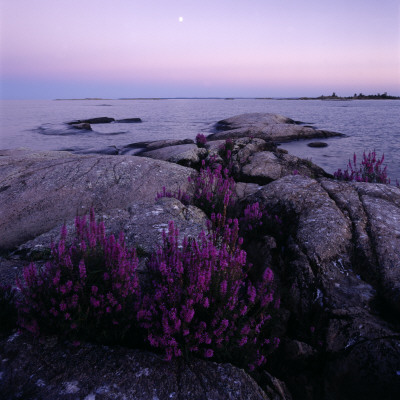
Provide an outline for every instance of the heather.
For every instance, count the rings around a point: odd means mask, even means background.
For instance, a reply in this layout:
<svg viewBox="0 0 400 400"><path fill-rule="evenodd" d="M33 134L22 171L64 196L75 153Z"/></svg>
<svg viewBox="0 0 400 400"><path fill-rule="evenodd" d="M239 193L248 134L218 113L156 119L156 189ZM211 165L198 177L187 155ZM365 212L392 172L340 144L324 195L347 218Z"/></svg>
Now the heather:
<svg viewBox="0 0 400 400"><path fill-rule="evenodd" d="M358 164L356 154L353 155L353 161L349 160L346 170L339 169L334 173L334 177L339 180L350 181L364 182L379 183L390 184L390 180L387 173L387 166L383 166L384 158L384 153L380 159L374 151L367 153L364 150L361 162L362 163Z"/></svg>
<svg viewBox="0 0 400 400"><path fill-rule="evenodd" d="M164 350L167 361L175 357L194 355L242 364L251 370L264 364L266 360L266 353L280 342L277 338L269 338L265 333L265 326L271 318L271 309L280 305L274 298L273 281L273 272L267 267L260 282L251 282L247 274L250 266L246 265L246 252L239 247L242 241L238 236L238 220L225 225L222 241L219 245L215 245L215 237L211 234L201 233L198 239L186 238L180 243L178 230L170 223L168 232L163 234L163 245L151 259L148 266L152 276L152 284L143 298L142 308L138 313L139 324L148 331L146 339L152 347Z"/></svg>
<svg viewBox="0 0 400 400"><path fill-rule="evenodd" d="M195 141L198 147L200 148L204 148L207 142L206 136L200 133L196 135Z"/></svg>
<svg viewBox="0 0 400 400"><path fill-rule="evenodd" d="M132 324L133 315L136 310L139 291L139 284L136 272L138 261L135 252L126 248L122 233L117 240L113 235L106 236L104 222L97 223L92 209L89 222L85 217L76 217L74 236L70 245L67 241L68 235L66 227L62 228L60 242L51 245L51 260L41 268L32 263L24 269L23 280L17 280L17 285L21 292L21 298L18 302L19 318L20 326L35 334L56 334L72 339L82 338L103 342L120 342Z"/></svg>
<svg viewBox="0 0 400 400"><path fill-rule="evenodd" d="M214 157L203 161L199 173L189 178L192 183L191 196L182 191L172 192L163 187L156 197L174 197L187 204L193 204L204 210L209 217L208 230L201 232L198 238L181 238L172 220L169 224L168 231L163 233L161 246L147 261L147 277L139 284L136 272L138 261L135 250L127 250L122 233L118 239L106 235L104 223L97 223L92 209L89 222L85 217L76 217L74 239L69 239L67 230L63 226L60 242L51 245L51 259L42 269L31 263L24 271L24 280L16 282L23 296L18 305L20 326L36 335L54 333L75 340L85 339L118 343L139 343L141 339L150 347L163 353L166 359L195 356L233 362L251 370L264 364L268 353L279 344L279 339L272 337L270 326L273 313L280 303L275 294L274 274L270 268L263 266L261 273L249 273L253 266L247 262L246 250L242 249L243 239L240 235L249 232L254 228L257 233L268 214L259 209L258 203L248 206L240 220L233 218L236 209L235 182L230 175L231 144L229 140L220 150L222 165Z"/></svg>
<svg viewBox="0 0 400 400"><path fill-rule="evenodd" d="M239 235L239 223L237 219L226 219L226 213L212 214L207 232L202 232L197 239L185 237L181 240L172 220L167 232L163 232L162 243L157 252L152 255L147 265L149 276L142 284L141 293L136 272L138 261L135 251L126 249L122 233L118 239L105 235L104 222L97 223L92 209L89 222L83 217L76 217L74 237L69 238L66 226L62 228L60 241L51 245L51 260L41 268L32 263L24 269L23 280L16 281L22 296L18 301L19 325L35 335L56 334L78 343L82 340L91 340L104 343L134 343L140 346L141 339L154 349L162 352L167 360L183 356L187 358L192 355L240 364L251 370L264 364L268 353L279 344L279 338L271 337L269 325L274 310L279 307L280 300L274 295L274 274L270 268L265 268L260 278L254 281L247 276L252 266L246 263L247 254L241 247L243 240Z"/></svg>

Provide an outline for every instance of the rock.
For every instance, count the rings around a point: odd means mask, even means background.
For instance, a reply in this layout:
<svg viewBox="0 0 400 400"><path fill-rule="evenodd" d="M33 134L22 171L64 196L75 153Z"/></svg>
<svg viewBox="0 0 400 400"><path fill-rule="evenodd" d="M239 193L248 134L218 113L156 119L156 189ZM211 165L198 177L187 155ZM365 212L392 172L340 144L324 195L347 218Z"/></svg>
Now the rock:
<svg viewBox="0 0 400 400"><path fill-rule="evenodd" d="M140 123L142 122L141 118L128 118L124 119L117 120L114 122L123 123Z"/></svg>
<svg viewBox="0 0 400 400"><path fill-rule="evenodd" d="M263 124L296 124L296 121L284 116L278 114L266 113L245 113L222 120L217 122L216 127L217 130L222 131L230 130L240 128L244 125Z"/></svg>
<svg viewBox="0 0 400 400"><path fill-rule="evenodd" d="M84 130L92 130L91 125L88 123L78 123L76 124L70 124L72 128Z"/></svg>
<svg viewBox="0 0 400 400"><path fill-rule="evenodd" d="M16 276L20 276L22 271L25 266L29 265L29 260L28 262L22 261L19 258L9 259L0 256L0 279L1 285L7 285L11 286L15 285ZM1 327L0 330L1 332Z"/></svg>
<svg viewBox="0 0 400 400"><path fill-rule="evenodd" d="M267 113L250 113L239 115L220 121L216 125L217 132L208 136L208 140L214 140L231 138L250 137L254 137L263 139L267 141L272 141L279 142L291 140L319 137L323 137L342 136L342 134L323 130L318 130L310 126L302 126L291 119L280 115Z"/></svg>
<svg viewBox="0 0 400 400"><path fill-rule="evenodd" d="M248 163L243 166L240 174L241 180L249 182L267 183L287 175L299 174L315 178L328 175L321 168L309 161L298 158L298 157L283 153L263 151L264 152L258 152L248 158Z"/></svg>
<svg viewBox="0 0 400 400"><path fill-rule="evenodd" d="M268 400L282 397L268 397L253 380L244 371L229 364L219 364L196 359L186 362L179 360L168 362L163 361L161 356L140 350L93 345L84 343L77 347L67 343L58 343L56 339L49 338L43 342L35 341L28 337L17 333L0 341L1 368L0 391L3 397L9 399L34 399L39 398L43 400L64 399L123 399L130 400L143 399L155 399L164 400L177 399L188 400L197 399ZM279 384L277 379L274 384Z"/></svg>
<svg viewBox="0 0 400 400"><path fill-rule="evenodd" d="M159 149L166 147L181 145L188 144L192 144L195 142L194 141L190 139L186 139L178 140L171 139L167 140L162 140L150 142L147 144L146 149L147 151Z"/></svg>
<svg viewBox="0 0 400 400"><path fill-rule="evenodd" d="M117 147L115 146L107 146L109 147L101 148L92 148L78 149L64 150L67 151L71 151L75 154L83 154L81 155L88 154L111 155L118 155L119 151Z"/></svg>
<svg viewBox="0 0 400 400"><path fill-rule="evenodd" d="M325 392L327 400L346 399L382 399L389 400L396 399L400 393L400 372L399 339L384 338L371 341L365 341L356 346L348 348L347 351L329 364L325 372Z"/></svg>
<svg viewBox="0 0 400 400"><path fill-rule="evenodd" d="M259 185L254 183L237 182L235 186L235 193L238 199L242 200L260 190L262 186Z"/></svg>
<svg viewBox="0 0 400 400"><path fill-rule="evenodd" d="M81 123L96 124L100 124L114 122L115 120L114 118L104 117L96 117L98 118L94 118L82 120L78 120L67 122L66 123L66 124L70 125L83 124Z"/></svg>
<svg viewBox="0 0 400 400"><path fill-rule="evenodd" d="M390 185L340 182L331 180L322 180L321 185L349 217L354 227L354 239L356 246L357 256L353 264L355 269L366 279L377 283L377 288L388 304L400 313L400 189Z"/></svg>
<svg viewBox="0 0 400 400"><path fill-rule="evenodd" d="M190 139L177 140L171 139L164 140L145 142L140 142L129 144L125 146L121 149L121 153L124 154L129 152L133 149L139 152L154 150L166 147L179 145L184 144L192 144L195 142Z"/></svg>
<svg viewBox="0 0 400 400"><path fill-rule="evenodd" d="M266 371L263 371L262 383L262 387L267 395L269 397L274 400L292 400L292 396L284 382L273 376Z"/></svg>
<svg viewBox="0 0 400 400"><path fill-rule="evenodd" d="M298 175L284 177L264 186L245 200L249 203L257 201L272 214L278 214L283 220L282 229L286 235L284 246L285 263L275 270L284 293L283 306L291 312L290 332L293 340L312 346L317 352L313 362L298 367L299 352L283 346L272 365L274 375L283 376L295 398L357 399L372 398L395 398L400 391L400 381L397 373L400 369L399 281L400 263L400 189L388 185L363 183L341 182L325 178L313 179Z"/></svg>
<svg viewBox="0 0 400 400"><path fill-rule="evenodd" d="M308 143L307 146L315 148L321 148L328 147L328 144L324 142L310 142L312 143Z"/></svg>
<svg viewBox="0 0 400 400"><path fill-rule="evenodd" d="M199 148L194 144L183 144L179 145L171 146L159 148L155 150L145 151L139 154L142 156L166 161L192 167L197 165L200 163L201 159L205 158L207 154L207 150L203 148Z"/></svg>
<svg viewBox="0 0 400 400"><path fill-rule="evenodd" d="M163 242L161 240L163 231L168 231L168 222L174 221L175 226L179 231L181 239L185 236L197 238L202 230L206 231L207 218L204 212L194 206L185 206L178 200L174 198L159 198L155 204L149 203L132 203L125 209L115 209L102 212L97 218L103 220L105 224L107 235L113 234L116 238L123 231L127 246L139 249L140 256L144 253L148 255L157 250L158 246ZM25 258L30 258L40 252L48 254L51 242L58 242L60 236L61 226L57 226L51 230L19 246L17 252L19 254L23 254ZM71 220L66 222L68 232L74 232L74 217Z"/></svg>
<svg viewBox="0 0 400 400"><path fill-rule="evenodd" d="M1 185L0 194L0 250L13 248L73 218L77 215L87 214L90 207L94 206L96 213L107 212L114 209L124 209L135 203L153 203L157 193L164 185L170 190L187 190L189 184L186 177L196 172L187 168L162 161L132 156L100 156L94 155L84 156L63 152L32 152L20 150L2 150L0 154Z"/></svg>
<svg viewBox="0 0 400 400"><path fill-rule="evenodd" d="M261 184L265 184L282 177L288 175L298 174L314 178L328 176L324 170L308 160L304 160L289 154L285 151L277 148L276 144L257 138L244 137L239 139L232 139L232 147L231 156L232 172L235 179L242 182ZM209 142L208 150L210 154L220 159L218 152L220 148L224 145L225 141L216 141L217 145L211 145L215 142Z"/></svg>

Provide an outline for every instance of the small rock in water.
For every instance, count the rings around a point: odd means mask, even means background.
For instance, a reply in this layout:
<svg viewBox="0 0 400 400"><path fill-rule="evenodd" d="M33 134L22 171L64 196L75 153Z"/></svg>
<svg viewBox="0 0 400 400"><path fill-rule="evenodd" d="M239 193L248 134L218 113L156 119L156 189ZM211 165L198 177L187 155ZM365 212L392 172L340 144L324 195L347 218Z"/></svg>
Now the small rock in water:
<svg viewBox="0 0 400 400"><path fill-rule="evenodd" d="M72 127L76 129L87 130L92 130L91 125L88 123L79 123L77 124L71 124L71 128Z"/></svg>
<svg viewBox="0 0 400 400"><path fill-rule="evenodd" d="M327 147L328 145L327 143L323 142L310 142L312 143L308 143L307 146L316 148L320 148Z"/></svg>
<svg viewBox="0 0 400 400"><path fill-rule="evenodd" d="M114 122L123 123L138 123L142 122L141 118L128 118L124 119L117 120Z"/></svg>
<svg viewBox="0 0 400 400"><path fill-rule="evenodd" d="M83 120L78 120L67 122L65 124L72 125L84 123L93 124L98 124L114 122L115 120L114 118L106 117L96 117L98 118L94 118Z"/></svg>

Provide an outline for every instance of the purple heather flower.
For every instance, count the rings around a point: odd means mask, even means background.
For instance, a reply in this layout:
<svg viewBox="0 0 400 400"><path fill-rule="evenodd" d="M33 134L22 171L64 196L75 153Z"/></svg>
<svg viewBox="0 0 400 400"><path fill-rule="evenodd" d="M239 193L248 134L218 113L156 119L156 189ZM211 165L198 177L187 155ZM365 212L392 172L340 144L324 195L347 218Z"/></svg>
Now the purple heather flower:
<svg viewBox="0 0 400 400"><path fill-rule="evenodd" d="M204 356L205 358L209 358L213 357L214 353L215 352L211 349L206 349L204 352Z"/></svg>

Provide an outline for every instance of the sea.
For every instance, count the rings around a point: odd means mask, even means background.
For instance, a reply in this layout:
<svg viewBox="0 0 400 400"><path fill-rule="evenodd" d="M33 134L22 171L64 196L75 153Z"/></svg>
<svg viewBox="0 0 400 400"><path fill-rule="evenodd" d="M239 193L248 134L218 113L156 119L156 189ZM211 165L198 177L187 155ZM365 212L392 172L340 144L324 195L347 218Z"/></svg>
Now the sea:
<svg viewBox="0 0 400 400"><path fill-rule="evenodd" d="M375 150L378 156L384 155L388 173L392 183L400 179L400 100L309 100L287 99L148 99L94 100L0 100L0 149L25 148L35 150L66 150L78 153L96 151L112 146L120 148L138 142L168 139L194 139L199 132L205 135L213 132L217 121L240 114L257 112L280 114L318 128L343 133L344 137L324 139L300 140L280 144L291 154L308 159L331 173L340 168L344 169L355 152L360 161L364 151L369 152ZM133 118L141 118L143 123L116 123L92 125L93 131L71 130L65 123L69 121L95 117L111 117L116 119ZM312 141L323 141L329 145L324 148L312 148L306 145Z"/></svg>

